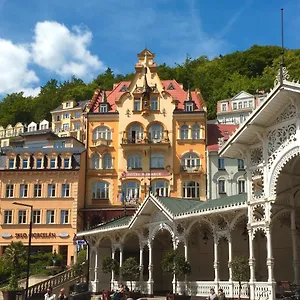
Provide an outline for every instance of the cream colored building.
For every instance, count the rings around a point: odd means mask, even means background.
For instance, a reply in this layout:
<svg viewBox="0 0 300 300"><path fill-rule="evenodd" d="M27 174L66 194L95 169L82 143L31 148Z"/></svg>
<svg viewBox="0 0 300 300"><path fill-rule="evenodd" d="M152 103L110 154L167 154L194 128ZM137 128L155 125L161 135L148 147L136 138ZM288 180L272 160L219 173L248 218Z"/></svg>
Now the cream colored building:
<svg viewBox="0 0 300 300"><path fill-rule="evenodd" d="M69 100L62 102L62 104L51 112L52 118L52 131L61 137L72 136L80 141L85 142L85 120L83 114L85 110L86 105L89 101L81 101L77 102L74 100Z"/></svg>

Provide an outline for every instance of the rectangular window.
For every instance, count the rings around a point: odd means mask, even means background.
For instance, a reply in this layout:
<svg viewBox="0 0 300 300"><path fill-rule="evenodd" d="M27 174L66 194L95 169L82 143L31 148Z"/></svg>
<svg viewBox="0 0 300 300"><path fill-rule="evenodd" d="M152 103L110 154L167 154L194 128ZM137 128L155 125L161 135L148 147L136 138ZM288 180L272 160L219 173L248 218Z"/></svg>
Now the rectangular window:
<svg viewBox="0 0 300 300"><path fill-rule="evenodd" d="M158 110L158 98L157 97L153 97L152 99L151 97L151 110Z"/></svg>
<svg viewBox="0 0 300 300"><path fill-rule="evenodd" d="M227 110L227 104L225 103L223 103L221 107L222 112L228 111Z"/></svg>
<svg viewBox="0 0 300 300"><path fill-rule="evenodd" d="M249 107L252 108L253 106L253 101L251 100L249 100Z"/></svg>
<svg viewBox="0 0 300 300"><path fill-rule="evenodd" d="M65 124L67 123L63 124L63 131L69 131L69 124Z"/></svg>
<svg viewBox="0 0 300 300"><path fill-rule="evenodd" d="M65 141L61 141L59 142L54 142L54 148L65 148Z"/></svg>
<svg viewBox="0 0 300 300"><path fill-rule="evenodd" d="M225 181L224 179L220 179L219 181L218 179L218 190L219 194L224 194L225 192Z"/></svg>
<svg viewBox="0 0 300 300"><path fill-rule="evenodd" d="M69 222L69 211L67 210L61 210L60 220L60 224L68 224Z"/></svg>
<svg viewBox="0 0 300 300"><path fill-rule="evenodd" d="M42 195L42 185L40 184L34 184L34 197L41 197Z"/></svg>
<svg viewBox="0 0 300 300"><path fill-rule="evenodd" d="M79 111L80 112L75 112L75 118L77 119L81 117L81 112Z"/></svg>
<svg viewBox="0 0 300 300"><path fill-rule="evenodd" d="M241 102L238 103L238 108L241 109L243 108L243 103Z"/></svg>
<svg viewBox="0 0 300 300"><path fill-rule="evenodd" d="M108 109L107 104L101 104L100 107L100 113L107 113L108 111Z"/></svg>
<svg viewBox="0 0 300 300"><path fill-rule="evenodd" d="M68 184L62 184L62 196L63 198L71 196L70 195L70 185Z"/></svg>
<svg viewBox="0 0 300 300"><path fill-rule="evenodd" d="M66 169L70 168L70 158L64 158L64 168Z"/></svg>
<svg viewBox="0 0 300 300"><path fill-rule="evenodd" d="M235 101L233 104L233 110L236 110L237 108L237 103Z"/></svg>
<svg viewBox="0 0 300 300"><path fill-rule="evenodd" d="M55 133L61 132L59 131L61 130L60 126L55 126Z"/></svg>
<svg viewBox="0 0 300 300"><path fill-rule="evenodd" d="M244 164L244 160L238 159L238 170L244 170L245 169Z"/></svg>
<svg viewBox="0 0 300 300"><path fill-rule="evenodd" d="M14 169L15 165L15 159L14 158L10 158L9 160L8 167L10 169Z"/></svg>
<svg viewBox="0 0 300 300"><path fill-rule="evenodd" d="M66 102L66 108L70 107L70 102Z"/></svg>
<svg viewBox="0 0 300 300"><path fill-rule="evenodd" d="M21 184L20 187L20 196L21 198L25 198L28 197L28 184Z"/></svg>
<svg viewBox="0 0 300 300"><path fill-rule="evenodd" d="M50 161L50 168L52 169L56 168L56 158L51 158Z"/></svg>
<svg viewBox="0 0 300 300"><path fill-rule="evenodd" d="M244 193L245 193L245 180L239 180L238 183L238 192L239 194Z"/></svg>
<svg viewBox="0 0 300 300"><path fill-rule="evenodd" d="M243 106L245 108L249 107L248 106L248 101L244 101Z"/></svg>
<svg viewBox="0 0 300 300"><path fill-rule="evenodd" d="M12 184L6 184L6 198L13 198L14 196L14 185Z"/></svg>
<svg viewBox="0 0 300 300"><path fill-rule="evenodd" d="M27 158L23 158L22 164L22 168L25 169L27 169L29 166L29 159Z"/></svg>
<svg viewBox="0 0 300 300"><path fill-rule="evenodd" d="M5 211L4 212L4 219L3 221L5 221L2 223L7 224L12 224L12 210L7 210Z"/></svg>
<svg viewBox="0 0 300 300"><path fill-rule="evenodd" d="M218 158L218 169L225 169L225 163L224 158Z"/></svg>
<svg viewBox="0 0 300 300"><path fill-rule="evenodd" d="M40 224L41 222L41 214L40 210L33 210L33 220L32 220L34 224Z"/></svg>
<svg viewBox="0 0 300 300"><path fill-rule="evenodd" d="M70 114L69 113L65 113L64 115L63 113L63 119L69 119L70 118Z"/></svg>
<svg viewBox="0 0 300 300"><path fill-rule="evenodd" d="M48 184L48 197L55 197L55 184Z"/></svg>
<svg viewBox="0 0 300 300"><path fill-rule="evenodd" d="M18 213L18 224L26 224L26 210L20 210Z"/></svg>
<svg viewBox="0 0 300 300"><path fill-rule="evenodd" d="M192 112L194 109L194 103L186 103L185 106L185 111L190 112Z"/></svg>
<svg viewBox="0 0 300 300"><path fill-rule="evenodd" d="M55 222L55 211L53 210L47 210L46 217L46 224L54 224Z"/></svg>
<svg viewBox="0 0 300 300"><path fill-rule="evenodd" d="M75 124L74 122L74 130L80 130L81 126L80 122L76 122Z"/></svg>
<svg viewBox="0 0 300 300"><path fill-rule="evenodd" d="M134 101L134 111L140 111L141 109L140 102L141 104L140 98L135 98Z"/></svg>
<svg viewBox="0 0 300 300"><path fill-rule="evenodd" d="M40 158L39 157L36 161L36 167L37 169L41 169L42 168L42 164L43 160Z"/></svg>
<svg viewBox="0 0 300 300"><path fill-rule="evenodd" d="M60 121L60 115L56 115L58 116L55 116L55 121Z"/></svg>

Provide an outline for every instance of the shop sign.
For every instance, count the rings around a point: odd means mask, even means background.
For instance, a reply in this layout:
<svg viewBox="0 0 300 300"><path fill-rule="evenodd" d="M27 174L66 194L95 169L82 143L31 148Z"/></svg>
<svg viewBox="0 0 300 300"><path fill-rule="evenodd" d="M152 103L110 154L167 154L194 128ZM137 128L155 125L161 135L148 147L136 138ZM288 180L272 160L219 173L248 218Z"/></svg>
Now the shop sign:
<svg viewBox="0 0 300 300"><path fill-rule="evenodd" d="M32 237L37 239L52 238L56 238L56 233L52 233L51 232L47 233L32 233ZM29 237L28 233L16 233L15 236L15 238L20 239L27 239Z"/></svg>

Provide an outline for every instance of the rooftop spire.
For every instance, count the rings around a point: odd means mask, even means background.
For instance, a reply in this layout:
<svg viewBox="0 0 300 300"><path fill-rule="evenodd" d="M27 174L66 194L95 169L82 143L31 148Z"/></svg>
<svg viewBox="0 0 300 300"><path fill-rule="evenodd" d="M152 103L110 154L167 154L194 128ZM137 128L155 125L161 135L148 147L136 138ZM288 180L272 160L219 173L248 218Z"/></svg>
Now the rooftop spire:
<svg viewBox="0 0 300 300"><path fill-rule="evenodd" d="M103 103L107 103L107 99L106 92L104 89L102 92L103 93L102 100Z"/></svg>
<svg viewBox="0 0 300 300"><path fill-rule="evenodd" d="M186 100L184 101L192 101L192 97L190 89L190 85L188 83L188 88Z"/></svg>

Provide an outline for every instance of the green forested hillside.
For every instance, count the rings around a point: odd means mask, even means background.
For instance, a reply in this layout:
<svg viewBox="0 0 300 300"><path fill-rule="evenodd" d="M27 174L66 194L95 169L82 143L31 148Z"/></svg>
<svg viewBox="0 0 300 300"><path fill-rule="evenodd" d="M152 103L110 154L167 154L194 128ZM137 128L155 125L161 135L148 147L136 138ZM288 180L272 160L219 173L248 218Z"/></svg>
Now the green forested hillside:
<svg viewBox="0 0 300 300"><path fill-rule="evenodd" d="M200 88L202 94L208 105L208 116L210 120L215 117L217 101L223 99L233 96L242 90L254 93L258 90L263 90L268 91L272 86L281 61L281 49L276 46L262 46L254 45L248 50L241 52L236 52L209 60L205 55L193 60L189 56L183 64L170 67L165 64L158 66L158 73L161 79L174 79L183 84L185 88L190 87L191 89ZM125 75L116 75L108 68L105 73L101 74L91 82L87 84L80 79L74 77L67 81L63 82L58 82L54 78L41 87L41 93L36 97L24 97L22 93L17 93L8 95L0 103L0 125L5 126L18 122L27 123L33 120L37 122L43 119L51 119L50 111L60 105L61 101L73 98L77 100L83 100L90 99L95 88L99 87L102 89L111 90L113 83L123 80L129 80L133 77L133 73ZM296 80L300 79L300 49L288 50L285 53L285 64L292 79Z"/></svg>

